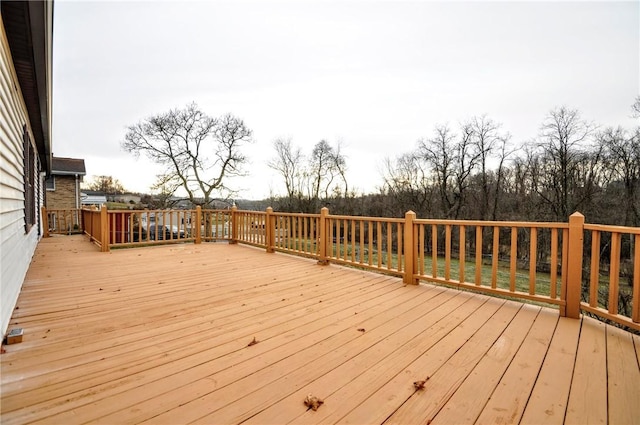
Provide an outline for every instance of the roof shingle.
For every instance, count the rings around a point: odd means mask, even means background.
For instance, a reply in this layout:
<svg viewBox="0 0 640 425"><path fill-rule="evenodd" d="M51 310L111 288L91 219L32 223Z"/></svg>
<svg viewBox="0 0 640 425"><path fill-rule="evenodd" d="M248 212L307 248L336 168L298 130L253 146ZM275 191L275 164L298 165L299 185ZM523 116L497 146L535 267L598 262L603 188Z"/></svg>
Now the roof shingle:
<svg viewBox="0 0 640 425"><path fill-rule="evenodd" d="M52 175L66 175L73 174L86 175L86 171L84 161L83 159L52 157Z"/></svg>

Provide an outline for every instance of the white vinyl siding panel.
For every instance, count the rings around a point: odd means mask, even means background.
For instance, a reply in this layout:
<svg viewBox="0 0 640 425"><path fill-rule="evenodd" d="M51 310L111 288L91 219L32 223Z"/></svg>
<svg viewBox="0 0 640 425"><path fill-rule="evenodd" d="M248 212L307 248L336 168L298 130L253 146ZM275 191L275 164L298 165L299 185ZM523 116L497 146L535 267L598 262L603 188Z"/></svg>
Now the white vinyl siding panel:
<svg viewBox="0 0 640 425"><path fill-rule="evenodd" d="M3 24L2 23L0 38L1 43L0 54L0 199L0 332L4 335L6 331L23 282L39 238L39 230L40 220L37 218L29 233L25 235L24 206L24 157L23 126L27 124L27 130L31 132L25 104L18 85ZM36 176L36 200L42 200L42 179L39 172ZM36 155L33 166L36 170L40 169ZM36 214L39 215L40 202L36 206Z"/></svg>

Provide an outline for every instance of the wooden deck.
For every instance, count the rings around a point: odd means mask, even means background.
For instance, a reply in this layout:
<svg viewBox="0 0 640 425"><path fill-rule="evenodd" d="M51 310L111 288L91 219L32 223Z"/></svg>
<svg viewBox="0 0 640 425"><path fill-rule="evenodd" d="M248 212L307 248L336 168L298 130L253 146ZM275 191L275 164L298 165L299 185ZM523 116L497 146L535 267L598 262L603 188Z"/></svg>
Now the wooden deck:
<svg viewBox="0 0 640 425"><path fill-rule="evenodd" d="M319 266L313 261L237 245L215 244L189 244L120 250L102 254L82 236L60 236L42 240L37 250L10 326L24 328L24 342L9 346L1 357L1 424L49 423L54 424L105 423L203 424L242 423L252 424L319 423L387 424L412 423L577 423L640 424L640 337L588 318L580 320L559 318L556 310L427 285L405 286L400 279L336 266ZM310 392L326 401L317 411L307 410L302 401ZM427 379L424 389L415 390L413 382Z"/></svg>

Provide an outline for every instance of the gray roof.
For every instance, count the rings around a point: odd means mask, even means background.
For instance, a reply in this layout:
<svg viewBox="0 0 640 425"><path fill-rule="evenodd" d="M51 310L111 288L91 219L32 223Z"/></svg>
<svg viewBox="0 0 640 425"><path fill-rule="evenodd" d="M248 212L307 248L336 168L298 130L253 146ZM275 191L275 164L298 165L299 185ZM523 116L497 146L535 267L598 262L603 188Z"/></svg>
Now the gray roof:
<svg viewBox="0 0 640 425"><path fill-rule="evenodd" d="M85 193L81 193L81 204L84 205L89 205L104 204L108 201L104 195L86 195Z"/></svg>
<svg viewBox="0 0 640 425"><path fill-rule="evenodd" d="M83 159L52 157L52 175L86 175L86 171L84 161Z"/></svg>

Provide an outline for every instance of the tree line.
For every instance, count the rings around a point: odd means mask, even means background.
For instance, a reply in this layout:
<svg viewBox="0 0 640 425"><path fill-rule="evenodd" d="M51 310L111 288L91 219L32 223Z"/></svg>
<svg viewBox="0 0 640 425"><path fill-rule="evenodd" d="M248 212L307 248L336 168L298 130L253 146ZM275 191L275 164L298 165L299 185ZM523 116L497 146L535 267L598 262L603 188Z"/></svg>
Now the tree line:
<svg viewBox="0 0 640 425"><path fill-rule="evenodd" d="M273 143L274 154L267 163L281 178L285 191L264 201L280 211L317 213L322 206L328 205L334 214L399 217L411 209L423 218L537 221L566 221L574 211L583 212L589 222L633 226L640 226L640 126L629 129L620 126L604 128L582 118L578 110L558 106L549 112L542 122L537 137L526 142L515 141L503 126L486 115L473 117L456 125L436 124L428 135L417 140L415 148L384 159L380 185L374 193L358 194L348 183L348 158L343 154L342 144L320 140L307 153L290 138L278 138ZM252 132L242 119L229 114L217 118L209 117L194 102L181 109L176 109L150 117L129 127L121 147L135 155L144 154L153 161L164 166L165 172L159 176L155 189L170 197L180 188L193 204L208 207L215 198L237 198L227 181L230 177L247 175L243 168L248 160L242 149L253 141ZM640 95L631 108L634 116L640 118Z"/></svg>
<svg viewBox="0 0 640 425"><path fill-rule="evenodd" d="M350 191L346 178L347 160L341 153L339 145L333 147L324 140L315 145L310 155L306 156L289 140L278 139L274 143L275 155L268 165L281 175L287 194L270 200L277 209L293 212L317 212L318 206L329 204L333 213L372 216L400 216L412 209L419 217L451 219L539 221L566 221L575 210L583 213L589 222L633 226L640 226L640 126L630 129L619 127L602 128L582 118L578 110L560 106L550 111L541 124L538 137L523 144L516 144L503 126L485 115L472 118L454 127L447 124L435 125L430 135L417 141L415 149L384 160L381 185L376 193L359 196Z"/></svg>

